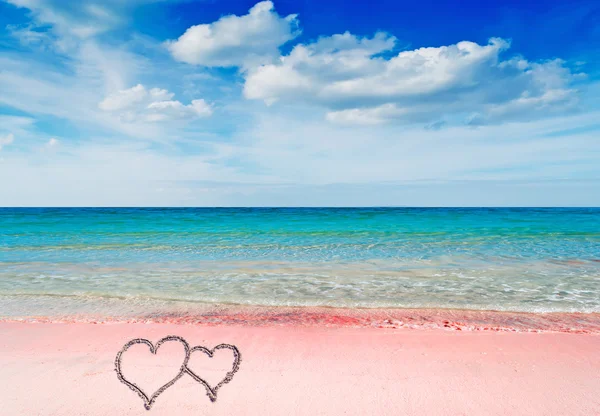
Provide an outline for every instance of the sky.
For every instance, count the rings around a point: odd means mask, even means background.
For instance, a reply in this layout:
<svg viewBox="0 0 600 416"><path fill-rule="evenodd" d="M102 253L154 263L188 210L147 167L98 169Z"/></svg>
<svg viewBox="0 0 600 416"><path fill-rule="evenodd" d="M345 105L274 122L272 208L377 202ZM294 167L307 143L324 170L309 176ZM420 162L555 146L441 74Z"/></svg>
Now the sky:
<svg viewBox="0 0 600 416"><path fill-rule="evenodd" d="M301 0L249 1L169 0L0 0L0 206L600 206L600 3L596 1L419 1L377 0L361 2Z"/></svg>

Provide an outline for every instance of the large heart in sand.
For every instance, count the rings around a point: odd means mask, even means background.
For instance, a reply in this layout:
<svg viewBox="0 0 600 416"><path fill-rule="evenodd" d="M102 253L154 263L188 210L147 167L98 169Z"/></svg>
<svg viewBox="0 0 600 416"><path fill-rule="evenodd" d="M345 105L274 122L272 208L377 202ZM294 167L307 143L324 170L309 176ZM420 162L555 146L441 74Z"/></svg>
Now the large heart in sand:
<svg viewBox="0 0 600 416"><path fill-rule="evenodd" d="M213 387L204 379L200 377L186 365L186 372L206 388L207 394L211 401L215 402L217 398L217 392L219 388L230 381L235 373L238 371L241 359L241 355L237 347L229 344L220 344L210 350L202 346L195 346L190 351L190 355L195 352L199 351L205 354L210 358L212 358L217 350L221 350L228 349L232 351L234 356L234 360L232 365L232 369L226 373L225 377Z"/></svg>
<svg viewBox="0 0 600 416"><path fill-rule="evenodd" d="M125 344L121 350L118 353L115 360L115 367L119 380L140 396L144 402L145 409L149 410L156 399L159 395L172 385L185 374L187 367L187 363L190 356L190 349L188 343L182 338L178 336L168 336L161 339L154 345L149 340L140 338L132 340ZM160 346L169 341L175 341L183 344L185 351L185 357L177 375L172 379L163 385L150 396L137 385L123 376L121 368L121 355L132 346L138 344L144 344L148 346L151 353L155 355Z"/></svg>

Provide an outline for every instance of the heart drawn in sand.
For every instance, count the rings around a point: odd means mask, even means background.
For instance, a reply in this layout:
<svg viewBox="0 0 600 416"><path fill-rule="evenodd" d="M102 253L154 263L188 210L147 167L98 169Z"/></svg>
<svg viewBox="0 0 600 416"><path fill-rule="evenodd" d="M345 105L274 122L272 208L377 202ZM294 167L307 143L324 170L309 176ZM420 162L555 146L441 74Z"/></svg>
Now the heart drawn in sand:
<svg viewBox="0 0 600 416"><path fill-rule="evenodd" d="M154 346L150 340L140 338L132 340L125 344L121 350L118 353L115 360L115 367L119 380L126 385L132 390L136 392L144 402L145 409L149 410L158 396L173 384L186 373L187 365L190 355L190 349L188 343L182 338L178 336L168 336L161 339ZM175 341L183 344L185 351L185 356L180 368L176 376L156 390L152 395L149 395L141 389L138 385L124 377L122 372L121 365L122 354L128 350L131 347L138 344L144 344L148 346L152 354L156 355L157 352L161 345L170 341Z"/></svg>
<svg viewBox="0 0 600 416"><path fill-rule="evenodd" d="M212 402L215 402L217 398L217 393L220 387L232 380L234 374L238 371L241 359L241 355L237 347L229 344L219 344L211 350L202 346L195 346L190 351L190 355L195 352L199 351L205 354L210 358L213 358L216 351L229 349L233 352L234 358L231 370L227 372L224 378L213 387L204 379L199 376L192 370L188 364L186 364L186 370L188 374L198 382L204 385L207 391L208 396Z"/></svg>
<svg viewBox="0 0 600 416"><path fill-rule="evenodd" d="M212 402L216 402L218 389L231 380L234 374L238 371L241 359L241 354L235 345L225 344L218 345L211 350L203 346L196 346L190 349L189 344L182 338L178 336L168 336L159 340L154 346L150 340L139 338L128 341L118 353L115 360L115 370L120 381L126 385L138 395L144 402L144 407L149 410L159 395L181 378L186 373L190 375L193 379L202 384L205 388L208 396ZM151 396L145 392L135 383L125 378L122 372L122 354L131 347L138 344L144 344L148 346L152 354L155 356L160 346L169 341L175 341L180 343L184 346L185 352L185 357L176 376L156 390ZM188 364L192 353L198 351L202 352L211 359L218 350L232 350L234 358L231 369L226 374L224 378L213 387L203 378L189 368Z"/></svg>

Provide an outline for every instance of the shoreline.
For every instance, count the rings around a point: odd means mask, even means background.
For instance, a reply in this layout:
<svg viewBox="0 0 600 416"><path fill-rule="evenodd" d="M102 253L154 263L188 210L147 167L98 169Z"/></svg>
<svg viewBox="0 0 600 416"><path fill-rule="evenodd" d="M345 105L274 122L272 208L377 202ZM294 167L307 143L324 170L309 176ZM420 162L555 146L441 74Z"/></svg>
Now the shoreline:
<svg viewBox="0 0 600 416"><path fill-rule="evenodd" d="M46 316L0 317L0 323L90 323L94 324L135 323L216 326L242 326L253 327L272 326L295 327L324 327L411 329L436 329L456 331L491 332L525 332L550 333L600 334L600 313L581 313L553 312L543 313L492 311L454 309L344 308L322 307L278 307L227 305L207 305L189 312L169 312L161 311L132 316L109 316L86 314Z"/></svg>

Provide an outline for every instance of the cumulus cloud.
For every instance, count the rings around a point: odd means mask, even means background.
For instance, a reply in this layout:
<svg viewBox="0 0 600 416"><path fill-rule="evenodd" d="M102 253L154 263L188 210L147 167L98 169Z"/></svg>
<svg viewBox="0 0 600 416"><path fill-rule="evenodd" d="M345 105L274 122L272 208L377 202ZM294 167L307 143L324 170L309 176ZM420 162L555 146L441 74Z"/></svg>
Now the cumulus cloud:
<svg viewBox="0 0 600 416"><path fill-rule="evenodd" d="M250 9L247 15L241 16L230 15L222 17L213 23L196 25L188 28L184 34L176 40L167 42L166 45L176 60L197 65L221 67L239 66L244 67L270 62L275 57L279 56L279 47L299 35L297 15L290 15L282 18L274 9L272 1L264 1L257 4Z"/></svg>
<svg viewBox="0 0 600 416"><path fill-rule="evenodd" d="M125 90L121 90L109 95L102 101L98 105L101 110L118 115L122 121L128 122L141 121L155 122L162 121L190 119L204 117L208 117L212 115L212 106L202 99L192 100L190 104L186 105L177 100L173 100L174 94L166 90L157 88L147 89L141 83L131 88Z"/></svg>
<svg viewBox="0 0 600 416"><path fill-rule="evenodd" d="M555 110L562 110L576 104L576 92L571 85L578 75L571 72L562 61L530 62L520 57L503 60L500 55L510 47L509 41L493 37L486 45L465 41L449 46L419 48L392 54L397 39L381 32L370 38L361 38L347 33L321 38L314 43L296 45L288 56L281 57L279 62L267 64L254 68L248 72L244 88L245 98L263 100L270 105L276 102L301 102L320 105L326 108L328 121L342 123L377 124L392 120L427 123L458 120L472 124L488 124L515 118L539 116Z"/></svg>
<svg viewBox="0 0 600 416"><path fill-rule="evenodd" d="M11 133L8 134L3 136L0 136L0 151L5 146L12 144L14 140L14 135Z"/></svg>

